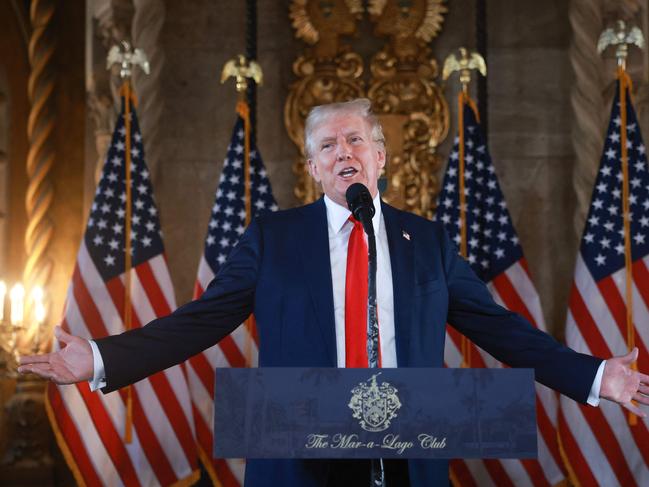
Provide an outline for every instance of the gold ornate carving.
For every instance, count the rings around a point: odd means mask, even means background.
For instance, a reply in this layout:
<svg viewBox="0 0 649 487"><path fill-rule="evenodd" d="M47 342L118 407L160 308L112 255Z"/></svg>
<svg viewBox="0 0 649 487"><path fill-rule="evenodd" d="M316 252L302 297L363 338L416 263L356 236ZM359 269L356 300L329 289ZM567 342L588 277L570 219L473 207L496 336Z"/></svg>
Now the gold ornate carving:
<svg viewBox="0 0 649 487"><path fill-rule="evenodd" d="M435 150L448 131L449 121L448 107L440 88L435 81L438 75L437 63L426 44L441 28L441 15L447 8L438 0L403 2L388 0L381 9L375 7L371 16L377 35L389 37L389 41L372 59L370 69L372 75L368 96L373 102L375 112L381 116L388 142L388 149L392 154L386 169L387 188L383 195L385 199L396 206L429 218L433 216L434 204L438 188L437 174L441 161Z"/></svg>
<svg viewBox="0 0 649 487"><path fill-rule="evenodd" d="M393 204L431 218L438 184L436 174L441 161L434 151L448 131L448 108L440 89L435 82L438 72L437 64L426 44L440 32L446 7L441 0L369 0L368 11L375 26L375 35L389 38L389 43L373 57L370 64L371 78L369 84L363 81L364 60L340 41L341 36L354 34L356 30L354 18L361 2L293 0L290 13L297 36L311 46L294 63L293 70L298 79L291 87L285 107L285 122L289 135L298 148L301 156L293 169L297 176L295 194L303 202L311 202L319 196L320 190L311 179L303 162L304 121L309 110L316 105L366 96L372 100L374 111L380 116L385 132L390 160L384 175L388 186L383 196Z"/></svg>
<svg viewBox="0 0 649 487"><path fill-rule="evenodd" d="M362 10L362 2L346 0L316 1L301 0L293 0L290 9L290 14L297 37L312 45L293 63L293 71L298 80L292 84L284 109L284 118L289 136L298 148L300 154L293 166L293 170L297 177L295 194L303 202L313 201L319 196L320 190L307 173L304 161L304 149L303 144L305 119L311 108L318 105L339 101L343 101L364 96L364 84L361 78L363 70L363 59L348 46L340 42L341 36L353 34L356 29L356 19Z"/></svg>
<svg viewBox="0 0 649 487"><path fill-rule="evenodd" d="M420 47L429 42L441 31L443 16L447 9L442 0L412 0L408 1L390 0L370 0L368 7L371 19L375 22L376 35L390 37L392 48L398 58L416 57Z"/></svg>
<svg viewBox="0 0 649 487"><path fill-rule="evenodd" d="M3 446L2 456L0 460L0 476L18 472L25 474L25 472L46 474L46 478L52 475L51 469L54 462L51 454L52 434L48 423L44 405L45 391L45 382L41 379L32 376L18 377L15 391L4 406L3 424L0 429L5 432L7 441ZM37 485L26 482L26 485Z"/></svg>
<svg viewBox="0 0 649 487"><path fill-rule="evenodd" d="M313 56L317 59L333 59L338 53L338 43L340 35L353 34L356 29L356 19L360 17L363 9L361 0L324 0L320 1L300 0L294 0L290 7L290 16L293 26L296 30L296 36L314 47Z"/></svg>

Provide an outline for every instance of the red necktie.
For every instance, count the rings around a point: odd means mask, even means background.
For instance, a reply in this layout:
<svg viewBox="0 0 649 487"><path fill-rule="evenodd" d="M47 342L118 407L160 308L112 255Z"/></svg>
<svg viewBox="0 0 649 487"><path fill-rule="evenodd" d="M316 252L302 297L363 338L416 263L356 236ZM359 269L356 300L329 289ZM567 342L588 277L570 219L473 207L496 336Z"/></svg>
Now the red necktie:
<svg viewBox="0 0 649 487"><path fill-rule="evenodd" d="M345 292L345 309L346 367L357 367L364 368L368 367L367 346L367 311L368 289L368 252L362 224L351 216L349 220L354 226L349 239L347 257Z"/></svg>

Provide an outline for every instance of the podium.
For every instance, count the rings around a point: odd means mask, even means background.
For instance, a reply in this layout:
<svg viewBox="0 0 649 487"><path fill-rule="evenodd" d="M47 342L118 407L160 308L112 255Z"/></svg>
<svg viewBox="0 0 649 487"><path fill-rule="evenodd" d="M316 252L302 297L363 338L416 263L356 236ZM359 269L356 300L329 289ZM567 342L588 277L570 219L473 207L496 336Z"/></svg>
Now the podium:
<svg viewBox="0 0 649 487"><path fill-rule="evenodd" d="M439 459L462 458L537 458L537 449L534 374L531 369L376 368L370 369L320 368L218 368L215 375L216 388L214 418L214 456L218 458L418 458Z"/></svg>

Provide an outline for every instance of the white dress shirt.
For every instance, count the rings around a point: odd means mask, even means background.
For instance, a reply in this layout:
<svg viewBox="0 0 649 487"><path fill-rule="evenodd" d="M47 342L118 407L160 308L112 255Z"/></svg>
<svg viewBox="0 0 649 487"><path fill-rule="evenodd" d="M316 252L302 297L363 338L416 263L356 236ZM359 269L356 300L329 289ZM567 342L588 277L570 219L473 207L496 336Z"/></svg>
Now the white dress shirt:
<svg viewBox="0 0 649 487"><path fill-rule="evenodd" d="M345 293L347 248L353 225L348 219L351 213L348 209L336 203L325 195L324 200L326 206L334 307L334 311L337 357L337 367L345 368ZM377 301L381 356L382 367L397 367L394 314L393 285L389 250L386 230L381 210L380 196L377 194L373 201L376 210L372 221L376 237L377 253ZM106 385L103 360L94 341L89 339L93 355L93 377L90 383L91 390L98 390ZM606 360L601 362L586 402L592 406L598 406L600 401L599 395Z"/></svg>
<svg viewBox="0 0 649 487"><path fill-rule="evenodd" d="M347 208L342 206L325 196L324 198L327 214L330 257L333 291L334 311L337 357L337 367L345 368L345 291L348 242L353 228L353 223L348 220L351 213ZM373 201L376 212L372 220L376 237L377 257L377 302L381 356L381 363L383 367L397 367L394 319L394 305L391 266L387 235L381 209L380 198L378 194Z"/></svg>

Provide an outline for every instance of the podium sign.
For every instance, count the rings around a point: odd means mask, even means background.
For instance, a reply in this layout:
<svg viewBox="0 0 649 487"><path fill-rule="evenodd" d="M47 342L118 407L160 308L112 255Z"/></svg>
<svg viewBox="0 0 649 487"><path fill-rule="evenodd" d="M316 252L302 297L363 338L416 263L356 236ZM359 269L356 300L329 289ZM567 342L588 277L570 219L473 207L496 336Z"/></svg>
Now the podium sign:
<svg viewBox="0 0 649 487"><path fill-rule="evenodd" d="M454 369L432 368L348 369L338 368L261 368L247 369L225 368L216 370L215 419L214 424L215 458L535 458L537 454L534 375L531 369Z"/></svg>

